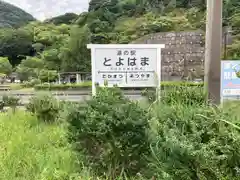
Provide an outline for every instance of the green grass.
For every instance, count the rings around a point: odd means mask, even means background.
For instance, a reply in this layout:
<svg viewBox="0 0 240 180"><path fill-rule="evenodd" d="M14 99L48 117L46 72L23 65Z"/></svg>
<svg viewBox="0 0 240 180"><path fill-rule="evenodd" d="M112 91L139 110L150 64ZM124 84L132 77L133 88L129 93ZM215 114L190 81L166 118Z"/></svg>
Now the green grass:
<svg viewBox="0 0 240 180"><path fill-rule="evenodd" d="M18 110L15 115L10 112L0 114L0 180L107 180L108 178L101 179L93 175L89 169L84 168L76 155L67 142L65 126L58 124L47 124L41 123L33 116L28 113ZM120 177L118 180L122 180Z"/></svg>
<svg viewBox="0 0 240 180"><path fill-rule="evenodd" d="M63 126L57 125L48 125L39 123L36 118L27 113L18 111L17 114L5 113L0 115L0 180L43 180L47 179L51 180L55 180L67 179L76 172L77 163L77 159L67 142L65 135L66 132Z"/></svg>

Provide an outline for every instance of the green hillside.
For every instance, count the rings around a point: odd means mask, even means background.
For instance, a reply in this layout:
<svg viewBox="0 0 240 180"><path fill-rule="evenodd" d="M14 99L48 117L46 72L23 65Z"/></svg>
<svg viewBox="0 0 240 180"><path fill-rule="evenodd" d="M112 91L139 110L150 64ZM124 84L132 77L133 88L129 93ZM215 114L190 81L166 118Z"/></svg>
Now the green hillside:
<svg viewBox="0 0 240 180"><path fill-rule="evenodd" d="M0 27L18 27L26 24L30 21L34 21L35 20L32 15L31 15L27 13L21 9L15 6L0 0Z"/></svg>

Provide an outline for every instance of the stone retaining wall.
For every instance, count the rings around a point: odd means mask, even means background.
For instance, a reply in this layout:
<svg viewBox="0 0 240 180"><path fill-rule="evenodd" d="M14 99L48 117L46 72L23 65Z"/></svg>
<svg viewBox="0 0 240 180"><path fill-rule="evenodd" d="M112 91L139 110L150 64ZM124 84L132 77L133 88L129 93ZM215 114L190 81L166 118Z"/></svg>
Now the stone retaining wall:
<svg viewBox="0 0 240 180"><path fill-rule="evenodd" d="M203 31L199 30L198 31L180 32L168 32L158 33L147 35L131 43L134 44L165 44L166 48L162 50L162 81L170 81L186 79L190 80L199 79L203 79L204 73L205 44L205 35Z"/></svg>

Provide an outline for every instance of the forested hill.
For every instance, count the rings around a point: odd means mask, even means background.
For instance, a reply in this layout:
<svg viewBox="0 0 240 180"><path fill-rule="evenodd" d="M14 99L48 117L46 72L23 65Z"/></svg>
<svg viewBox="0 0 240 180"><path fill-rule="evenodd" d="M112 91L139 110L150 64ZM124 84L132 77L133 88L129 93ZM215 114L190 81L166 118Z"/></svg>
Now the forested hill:
<svg viewBox="0 0 240 180"><path fill-rule="evenodd" d="M73 13L65 13L65 14L55 17L48 19L43 22L48 23L52 23L56 25L67 24L72 24L74 21L78 16L77 14Z"/></svg>
<svg viewBox="0 0 240 180"><path fill-rule="evenodd" d="M26 24L30 22L35 20L34 17L21 9L15 6L0 0L0 27L18 27Z"/></svg>
<svg viewBox="0 0 240 180"><path fill-rule="evenodd" d="M39 71L81 71L90 72L90 53L86 48L86 44L91 43L103 44L110 43L129 43L145 35L158 32L177 31L184 31L200 29L205 30L205 25L206 7L205 0L91 0L89 4L89 10L79 15L68 13L43 22L34 22L17 29L0 29L0 36L5 38L0 38L0 56L7 56L13 66L17 66L16 71L27 80L29 76L36 78ZM228 59L239 59L240 55L240 0L224 0L224 6L223 11L224 22L223 26L229 26L233 27L235 38L233 45L228 48ZM9 51L9 49L14 49L14 51Z"/></svg>

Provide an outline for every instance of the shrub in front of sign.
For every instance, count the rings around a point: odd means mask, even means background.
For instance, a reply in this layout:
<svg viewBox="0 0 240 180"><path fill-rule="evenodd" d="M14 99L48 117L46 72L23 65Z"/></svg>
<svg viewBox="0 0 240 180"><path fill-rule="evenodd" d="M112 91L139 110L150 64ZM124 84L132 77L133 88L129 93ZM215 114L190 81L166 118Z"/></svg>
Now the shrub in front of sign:
<svg viewBox="0 0 240 180"><path fill-rule="evenodd" d="M76 150L83 153L86 157L85 165L89 166L92 169L98 174L105 175L111 179L116 179L116 177L122 173L126 173L128 175L136 175L139 171L146 166L146 162L144 158L149 152L149 144L147 132L149 128L148 120L150 119L149 114L136 103L131 101L124 97L120 90L117 88L98 88L97 95L87 102L85 106L79 105L70 110L66 118L69 123L69 141L75 145Z"/></svg>

